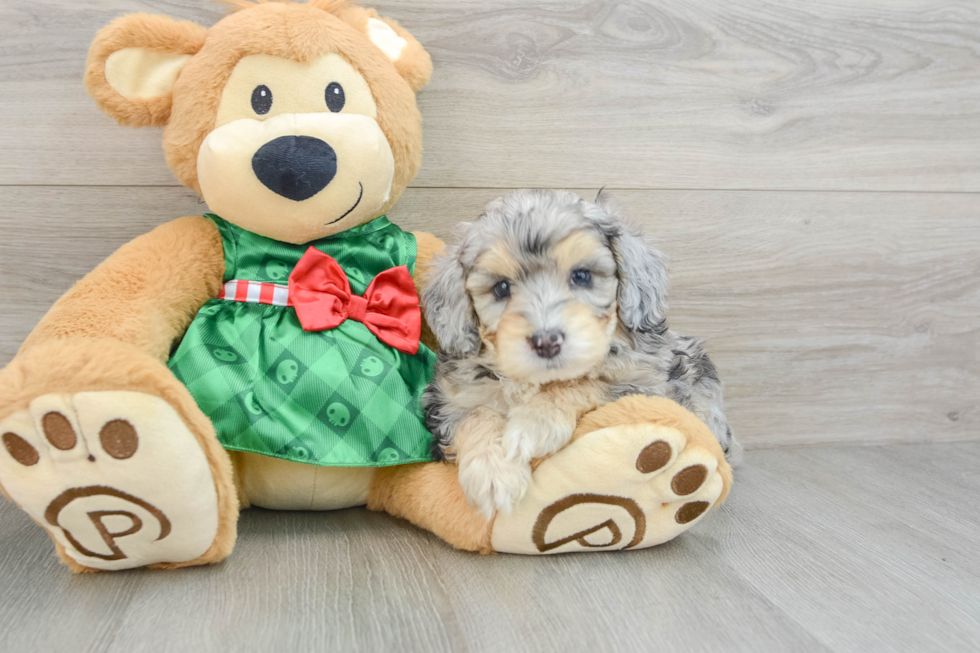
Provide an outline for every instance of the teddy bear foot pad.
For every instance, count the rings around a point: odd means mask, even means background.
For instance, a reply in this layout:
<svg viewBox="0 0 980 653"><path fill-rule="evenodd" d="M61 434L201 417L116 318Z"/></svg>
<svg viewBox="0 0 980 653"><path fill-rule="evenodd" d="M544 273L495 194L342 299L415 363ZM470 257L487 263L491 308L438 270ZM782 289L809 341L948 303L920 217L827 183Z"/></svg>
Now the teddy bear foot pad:
<svg viewBox="0 0 980 653"><path fill-rule="evenodd" d="M0 422L0 484L8 495L52 536L70 558L87 568L110 570L131 568L157 563L185 562L203 556L215 539L218 526L218 502L209 464L194 436L169 404L158 397L136 392L113 391L44 395L33 400L27 410L17 412Z"/></svg>
<svg viewBox="0 0 980 653"><path fill-rule="evenodd" d="M525 554L540 554L645 548L669 541L695 524L722 495L724 483L718 471L718 453L690 442L681 431L671 427L653 424L629 424L600 429L587 434L541 464L534 472L531 488L511 515L498 514L493 528L492 545L495 551Z"/></svg>

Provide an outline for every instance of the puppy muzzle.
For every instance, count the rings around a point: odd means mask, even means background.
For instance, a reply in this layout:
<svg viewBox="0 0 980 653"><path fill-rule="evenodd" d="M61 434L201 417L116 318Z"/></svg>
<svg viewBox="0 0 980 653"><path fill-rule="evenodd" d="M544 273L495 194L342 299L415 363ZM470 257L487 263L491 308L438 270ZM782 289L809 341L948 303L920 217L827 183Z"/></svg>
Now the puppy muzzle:
<svg viewBox="0 0 980 653"><path fill-rule="evenodd" d="M564 332L559 329L546 329L537 331L528 338L529 343L537 356L544 359L553 359L560 354L565 337Z"/></svg>

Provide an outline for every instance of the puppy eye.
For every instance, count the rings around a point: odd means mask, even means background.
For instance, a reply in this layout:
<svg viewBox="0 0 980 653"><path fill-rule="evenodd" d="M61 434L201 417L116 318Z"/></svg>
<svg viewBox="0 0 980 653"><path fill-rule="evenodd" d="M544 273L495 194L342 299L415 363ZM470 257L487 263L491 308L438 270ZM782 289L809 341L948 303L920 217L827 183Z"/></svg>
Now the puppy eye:
<svg viewBox="0 0 980 653"><path fill-rule="evenodd" d="M592 274L589 270L581 269L576 269L571 274L571 281L573 285L585 287L590 286L592 282Z"/></svg>
<svg viewBox="0 0 980 653"><path fill-rule="evenodd" d="M506 280L501 280L493 286L492 292L495 297L500 300L510 297L511 291L510 283Z"/></svg>
<svg viewBox="0 0 980 653"><path fill-rule="evenodd" d="M264 85L258 85L253 91L251 99L251 105L256 114L261 115L265 115L270 111L273 101L273 97L270 89Z"/></svg>
<svg viewBox="0 0 980 653"><path fill-rule="evenodd" d="M325 94L325 101L327 106L330 111L335 113L341 111L345 104L345 93L342 86L336 82L332 82L326 87Z"/></svg>

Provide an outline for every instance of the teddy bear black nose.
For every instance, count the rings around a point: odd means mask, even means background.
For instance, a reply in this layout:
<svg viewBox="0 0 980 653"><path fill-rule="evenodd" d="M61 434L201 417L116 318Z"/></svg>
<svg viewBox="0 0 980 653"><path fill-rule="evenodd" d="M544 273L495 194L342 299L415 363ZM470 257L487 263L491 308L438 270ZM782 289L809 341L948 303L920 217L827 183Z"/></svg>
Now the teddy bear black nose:
<svg viewBox="0 0 980 653"><path fill-rule="evenodd" d="M295 201L302 201L312 197L329 184L336 174L337 166L336 152L329 144L319 139L308 136L282 136L263 145L254 155L252 161L252 168L258 179L269 189L282 196Z"/></svg>

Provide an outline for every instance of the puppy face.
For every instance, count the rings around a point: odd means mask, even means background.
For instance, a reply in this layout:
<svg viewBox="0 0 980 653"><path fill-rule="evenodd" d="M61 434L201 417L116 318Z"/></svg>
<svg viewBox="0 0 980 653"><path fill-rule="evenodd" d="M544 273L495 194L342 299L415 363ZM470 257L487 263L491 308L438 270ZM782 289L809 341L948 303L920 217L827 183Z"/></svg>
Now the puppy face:
<svg viewBox="0 0 980 653"><path fill-rule="evenodd" d="M496 360L499 372L511 378L533 382L542 382L580 377L595 367L607 353L616 325L616 265L612 251L589 231L578 229L538 249L528 248L531 243L508 239L497 240L479 255L466 280L466 288L479 321L481 338Z"/></svg>
<svg viewBox="0 0 980 653"><path fill-rule="evenodd" d="M589 203L570 193L558 191L520 191L493 202L477 222L463 225L460 241L448 249L446 256L438 259L421 296L428 321L445 352L452 357L476 356L483 350L500 374L516 380L538 383L581 377L597 367L608 353L619 323L627 330L653 329L661 321L666 283L666 272L662 256L616 217L607 206Z"/></svg>

